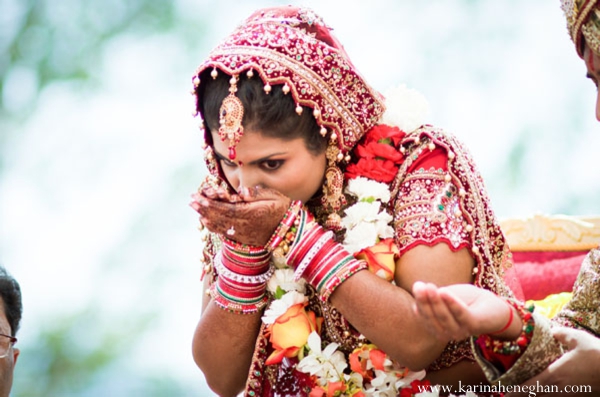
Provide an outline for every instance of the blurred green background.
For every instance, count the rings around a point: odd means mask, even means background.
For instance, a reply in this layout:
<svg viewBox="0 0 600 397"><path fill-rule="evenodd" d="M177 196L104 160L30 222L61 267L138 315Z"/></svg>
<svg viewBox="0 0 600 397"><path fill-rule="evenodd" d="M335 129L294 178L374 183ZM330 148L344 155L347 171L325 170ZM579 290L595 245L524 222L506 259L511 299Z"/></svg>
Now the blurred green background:
<svg viewBox="0 0 600 397"><path fill-rule="evenodd" d="M200 312L200 243L196 229L197 216L186 204L205 172L197 123L192 117L191 75L210 50L255 8L290 3L277 1L109 0L0 0L0 262L20 281L24 297L24 316L18 346L22 351L15 372L14 397L97 396L211 396L190 353L191 336ZM569 40L558 0L433 0L313 1L295 2L313 8L332 26L359 70L378 91L403 83L424 93L431 105L431 122L455 133L469 146L482 171L497 214L501 217L527 216L537 212L597 215L600 181L594 159L600 146L600 132L594 116L595 90Z"/></svg>

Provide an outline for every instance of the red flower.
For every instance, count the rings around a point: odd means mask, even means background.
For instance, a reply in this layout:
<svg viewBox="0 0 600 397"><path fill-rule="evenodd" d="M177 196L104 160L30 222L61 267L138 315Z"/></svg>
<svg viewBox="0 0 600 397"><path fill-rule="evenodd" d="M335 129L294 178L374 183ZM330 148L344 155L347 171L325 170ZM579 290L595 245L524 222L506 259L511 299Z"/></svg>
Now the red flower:
<svg viewBox="0 0 600 397"><path fill-rule="evenodd" d="M356 153L360 158L365 158L369 159L373 158L392 161L397 164L402 163L404 156L391 145L374 142L369 142L368 144L362 145L357 146Z"/></svg>
<svg viewBox="0 0 600 397"><path fill-rule="evenodd" d="M366 159L362 158L355 164L350 164L346 170L346 178L351 179L361 176L367 178L380 182L388 183L392 181L396 175L398 168L392 161L386 160Z"/></svg>
<svg viewBox="0 0 600 397"><path fill-rule="evenodd" d="M409 387L402 388L400 391L400 397L411 397L419 393L422 393L426 391L431 392L431 384L429 380L420 380L416 379L411 382Z"/></svg>
<svg viewBox="0 0 600 397"><path fill-rule="evenodd" d="M413 397L413 393L411 388L403 388L400 390L399 397Z"/></svg>
<svg viewBox="0 0 600 397"><path fill-rule="evenodd" d="M390 144L397 147L400 142L404 137L407 134L398 128L398 127L381 124L375 126L368 131L365 136L365 143L368 143L372 141Z"/></svg>
<svg viewBox="0 0 600 397"><path fill-rule="evenodd" d="M356 162L348 165L345 176L349 179L355 178L360 176L375 180L379 182L389 183L393 180L398 170L398 165L403 162L404 156L396 148L405 135L399 128L385 125L377 125L367 132L355 149L355 154L358 159Z"/></svg>

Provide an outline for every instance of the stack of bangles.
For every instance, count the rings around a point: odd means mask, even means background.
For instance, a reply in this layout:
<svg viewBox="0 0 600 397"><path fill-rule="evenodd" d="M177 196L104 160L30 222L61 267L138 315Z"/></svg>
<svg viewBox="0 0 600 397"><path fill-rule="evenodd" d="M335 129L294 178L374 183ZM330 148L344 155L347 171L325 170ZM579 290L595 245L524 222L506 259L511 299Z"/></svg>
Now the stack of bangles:
<svg viewBox="0 0 600 397"><path fill-rule="evenodd" d="M222 251L217 254L214 261L215 270L219 276L216 282L212 284L210 293L216 304L221 308L233 313L244 314L255 313L261 310L268 302L266 294L266 284L275 270L270 264L270 254L261 247L259 248L246 246L242 249L234 242L225 239L223 242Z"/></svg>
<svg viewBox="0 0 600 397"><path fill-rule="evenodd" d="M322 301L326 302L337 287L355 273L368 267L366 262L358 260L333 238L333 232L327 231L312 220L312 215L301 209L296 233L286 256L286 263L295 270L295 280L303 278L316 289Z"/></svg>
<svg viewBox="0 0 600 397"><path fill-rule="evenodd" d="M266 285L275 270L271 263L271 257L276 261L282 261L295 270L295 280L303 278L316 289L322 301L326 302L337 287L355 273L368 267L364 261L357 260L340 244L333 239L333 232L325 230L313 220L312 214L303 209L301 201L293 201L267 244L263 248L241 244L223 237L222 251L215 257L215 269L219 277L211 287L210 293L218 307L231 312L245 314L259 312L267 303L269 299L266 293Z"/></svg>
<svg viewBox="0 0 600 397"><path fill-rule="evenodd" d="M520 302L508 299L507 302L510 311L508 323L500 330L489 334L478 336L475 342L485 359L502 367L506 372L512 365L521 355L530 344L535 324L532 312L535 310L533 305L526 306ZM499 334L509 328L513 320L513 306L518 312L523 324L521 334L514 340L501 340L494 337L495 334Z"/></svg>
<svg viewBox="0 0 600 397"><path fill-rule="evenodd" d="M267 282L274 273L274 268L271 264L271 254L274 248L285 243L290 239L289 232L293 225L302 206L301 201L294 201L284 215L282 220L265 247L250 246L233 241L224 236L222 238L222 250L214 257L214 266L219 278L213 283L209 292L217 306L224 310L238 314L248 314L260 312L269 301L266 291Z"/></svg>

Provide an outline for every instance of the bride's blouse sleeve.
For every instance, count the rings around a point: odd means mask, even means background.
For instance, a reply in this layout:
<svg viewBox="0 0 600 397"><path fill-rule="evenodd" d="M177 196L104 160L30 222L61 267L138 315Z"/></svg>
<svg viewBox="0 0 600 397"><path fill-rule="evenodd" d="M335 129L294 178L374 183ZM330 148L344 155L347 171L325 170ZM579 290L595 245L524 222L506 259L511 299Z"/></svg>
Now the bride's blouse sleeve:
<svg viewBox="0 0 600 397"><path fill-rule="evenodd" d="M426 125L406 135L400 144L405 158L391 187L391 201L396 242L401 254L419 245L432 246L443 242L452 250L468 249L475 262L473 269L473 283L477 286L490 290L501 296L513 297L512 291L505 284L504 270L512 264L509 250L492 208L483 180L474 161L466 147L455 137L441 129ZM461 341L452 341L438 359L430 366L429 371L445 368L463 359L473 359L468 339Z"/></svg>
<svg viewBox="0 0 600 397"><path fill-rule="evenodd" d="M409 250L417 245L424 244L430 246L444 242L454 251L471 246L469 239L458 187L449 176L447 164L448 160L447 151L440 147L434 147L432 151L428 149L422 152L412 164L407 168L406 173L400 185L396 201L394 218L397 242L401 253Z"/></svg>
<svg viewBox="0 0 600 397"><path fill-rule="evenodd" d="M418 245L424 244L430 246L445 242L454 252L466 247L475 261L473 272L473 284L492 291L502 296L513 297L513 293L507 286L505 280L505 270L512 266L512 256L494 213L483 179L469 151L457 138L441 129L426 125L406 135L401 144L400 151L404 154L405 158L391 186L391 208L393 213L396 242L401 253L405 252Z"/></svg>

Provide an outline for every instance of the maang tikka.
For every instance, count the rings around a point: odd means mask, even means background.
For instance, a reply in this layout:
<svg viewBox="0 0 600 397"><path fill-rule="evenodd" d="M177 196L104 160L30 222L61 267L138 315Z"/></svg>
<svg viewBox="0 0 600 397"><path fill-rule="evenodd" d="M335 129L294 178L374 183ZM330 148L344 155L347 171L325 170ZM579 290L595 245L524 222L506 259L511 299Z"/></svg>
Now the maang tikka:
<svg viewBox="0 0 600 397"><path fill-rule="evenodd" d="M230 160L234 160L236 157L236 146L239 142L243 134L243 128L242 123L244 112L244 108L242 102L235 94L237 91L237 76L232 76L230 82L229 95L223 99L219 112L219 119L220 127L218 131L221 140L229 139L229 143L228 147L229 151L228 155Z"/></svg>

